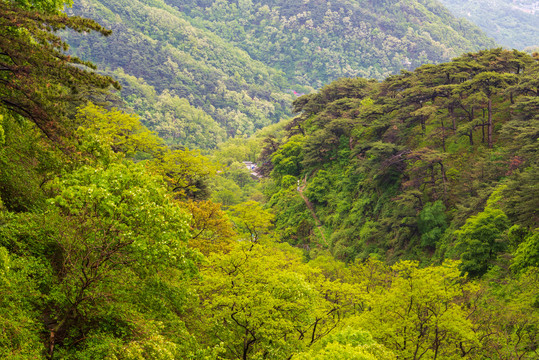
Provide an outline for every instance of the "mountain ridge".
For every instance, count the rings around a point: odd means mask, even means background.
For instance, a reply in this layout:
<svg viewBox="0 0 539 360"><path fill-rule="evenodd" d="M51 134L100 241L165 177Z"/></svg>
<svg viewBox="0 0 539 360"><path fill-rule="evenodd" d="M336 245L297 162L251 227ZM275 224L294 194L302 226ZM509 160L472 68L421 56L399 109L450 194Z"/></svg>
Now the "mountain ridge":
<svg viewBox="0 0 539 360"><path fill-rule="evenodd" d="M290 116L290 102L299 94L308 93L328 82L344 76L382 77L423 63L447 60L458 51L470 51L477 47L452 28L448 35L460 50L456 50L438 41L443 39L443 31L434 32L434 25L442 22L429 8L442 12L447 18L468 31L484 45L494 45L467 23L457 22L436 2L426 1L398 5L408 9L406 26L400 23L394 24L390 18L399 12L397 8L381 15L372 11L378 7L363 9L359 6L370 2L343 1L348 13L341 6L306 2L303 6L320 8L311 20L305 10L300 17L293 3L276 2L289 17L279 16L279 9L267 1L241 2L245 13L235 13L236 20L223 22L229 16L226 3L213 1L196 3L153 0L113 0L105 3L97 0L78 0L68 13L94 18L114 31L108 39L99 39L90 35L68 33L66 37L74 54L93 61L110 75L119 77L124 88L123 93L128 105L142 117L143 122L173 146L215 148L216 144L229 137L250 135L256 130ZM196 5L225 6L225 11L215 19L213 30L205 19L195 16ZM431 30L418 30L422 22L413 17L415 13L426 15L422 25L430 24ZM370 25L363 20L380 18L384 26ZM201 110L205 125L191 124ZM393 51L386 56L383 50L376 50L377 43ZM415 58L398 53L405 48L415 54ZM276 38L267 44L268 31ZM240 47L242 36L250 41ZM158 96L167 104L154 106L159 102ZM183 102L182 107L165 105ZM364 14L362 19L355 19L354 14ZM260 40L262 45L253 46L252 42ZM260 26L250 21L258 17ZM216 17L216 10L207 14ZM357 59L367 63L364 67ZM305 25L313 22L311 29ZM344 37L337 34L343 30Z"/></svg>

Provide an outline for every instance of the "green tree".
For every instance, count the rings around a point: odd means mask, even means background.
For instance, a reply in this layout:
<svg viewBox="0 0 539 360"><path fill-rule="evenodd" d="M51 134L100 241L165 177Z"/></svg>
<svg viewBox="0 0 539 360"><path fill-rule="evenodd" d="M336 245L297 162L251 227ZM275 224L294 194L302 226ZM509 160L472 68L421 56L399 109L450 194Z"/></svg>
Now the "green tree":
<svg viewBox="0 0 539 360"><path fill-rule="evenodd" d="M239 243L229 254L214 254L210 256L208 264L201 270L202 279L197 287L204 316L195 321L202 320L204 336L209 344L222 342L226 351L221 357L228 359L285 359L305 347L302 334L312 323L312 311L325 302L306 280L305 274L307 270L301 263L301 258L291 252L257 244Z"/></svg>
<svg viewBox="0 0 539 360"><path fill-rule="evenodd" d="M126 293L133 294L128 297L132 303L137 287L134 282L141 284L163 271L168 271L170 277L176 281L195 272L194 263L196 255L186 247L189 236L189 216L171 199L161 181L147 172L142 165L113 164L106 168L93 168L85 166L54 182L51 186L56 195L51 201L52 209L45 215L52 233L45 235L56 249L58 259L53 262L59 282L50 290L49 321L50 340L47 348L51 359L57 344L61 355L67 346L83 341L86 332L106 327L110 317L104 316L108 311L116 312L118 333L126 331L126 313L130 312L121 305Z"/></svg>
<svg viewBox="0 0 539 360"><path fill-rule="evenodd" d="M49 275L50 269L45 264L34 257L12 256L4 246L8 244L0 240L0 291L2 295L0 302L0 326L3 330L0 334L0 357L7 359L19 359L40 358L42 346L40 335L42 329L39 319L39 313L34 305L41 303L39 288L41 284L39 279Z"/></svg>
<svg viewBox="0 0 539 360"><path fill-rule="evenodd" d="M157 155L151 162L150 167L154 172L164 177L171 191L175 193L177 198L183 199L187 198L196 199L204 199L209 196L208 183L208 179L215 175L217 171L216 165L207 158L201 154L199 150L190 150L188 148L181 150L168 150Z"/></svg>
<svg viewBox="0 0 539 360"><path fill-rule="evenodd" d="M64 14L55 14L62 2L56 1L15 2L4 1L0 3L0 25L1 29L0 44L0 66L2 70L0 76L0 103L2 107L31 121L48 137L58 141L67 130L72 130L66 116L69 103L84 101L79 92L84 87L107 88L111 85L119 88L118 83L91 70L95 68L92 64L64 53L68 46L52 30L69 28L81 32L96 31L104 35L109 35L110 31L106 30L94 21L78 17L69 17ZM31 11L20 7L16 3L21 3L32 9L46 10L46 12Z"/></svg>
<svg viewBox="0 0 539 360"><path fill-rule="evenodd" d="M463 272L467 273L472 277L477 277L482 275L487 271L498 254L506 248L502 238L502 234L509 226L509 220L502 210L490 207L486 207L484 211L474 216L470 217L462 227L454 233L456 237L456 247L460 251L462 261L461 268Z"/></svg>
<svg viewBox="0 0 539 360"><path fill-rule="evenodd" d="M191 229L191 238L188 245L196 248L206 256L213 252L225 252L229 250L232 245L232 242L236 234L233 230L233 226L225 212L221 208L221 204L215 203L208 200L197 201L189 200L185 204L192 216L190 225Z"/></svg>
<svg viewBox="0 0 539 360"><path fill-rule="evenodd" d="M469 352L479 344L479 337L472 322L469 318L473 311L464 300L477 289L473 284L464 282L458 267L458 262L448 261L440 266L431 266L419 269L417 262L401 261L391 267L391 280L378 289L374 288L366 297L366 311L351 319L351 323L370 332L375 341L393 351L398 358L414 360L423 359L447 359L467 356Z"/></svg>
<svg viewBox="0 0 539 360"><path fill-rule="evenodd" d="M493 120L493 110L492 106L493 97L499 89L505 88L517 81L517 77L515 74L507 73L499 73L492 71L488 71L486 72L482 72L474 77L474 78L463 83L455 90L456 92L467 91L472 93L479 92L483 93L487 99L488 123L487 121L488 144L489 148L493 148L493 131L494 127Z"/></svg>
<svg viewBox="0 0 539 360"><path fill-rule="evenodd" d="M272 173L280 177L286 175L299 176L302 168L301 164L302 158L302 149L304 145L302 137L298 136L294 136L284 145L277 151L273 153L271 160L273 164L273 169Z"/></svg>
<svg viewBox="0 0 539 360"><path fill-rule="evenodd" d="M311 348L308 352L301 353L291 358L295 360L363 360L391 360L396 359L395 355L385 348L374 341L368 332L347 328L337 333L330 335Z"/></svg>
<svg viewBox="0 0 539 360"><path fill-rule="evenodd" d="M273 228L273 224L274 216L271 211L263 209L259 202L251 200L230 207L229 213L237 231L243 239L254 243L258 243L264 240L267 240Z"/></svg>
<svg viewBox="0 0 539 360"><path fill-rule="evenodd" d="M495 267L484 276L484 289L475 302L476 311L471 318L477 325L478 332L484 334L481 348L476 353L476 358L492 357L502 359L518 358L528 360L538 357L536 351L539 340L537 336L537 331L539 324L539 313L538 309L539 291L537 284L539 274L536 267L531 267L518 273L512 273L501 267Z"/></svg>
<svg viewBox="0 0 539 360"><path fill-rule="evenodd" d="M90 103L85 106L80 108L77 113L76 118L80 125L78 130L79 136L83 137L79 148L85 147L87 151L91 153L97 151L102 153L106 153L105 146L109 146L114 153L119 153L123 156L127 156L132 157L138 154L146 154L146 157L156 155L160 152L164 152L165 148L162 140L143 126L136 115L130 114L114 109L109 111Z"/></svg>
<svg viewBox="0 0 539 360"><path fill-rule="evenodd" d="M529 268L539 268L539 229L536 228L529 233L524 240L518 247L514 253L512 268L522 272Z"/></svg>
<svg viewBox="0 0 539 360"><path fill-rule="evenodd" d="M447 227L447 221L445 213L445 205L439 200L433 203L427 203L420 213L419 215L418 226L421 233L421 244L424 246L429 246L434 247L445 231Z"/></svg>

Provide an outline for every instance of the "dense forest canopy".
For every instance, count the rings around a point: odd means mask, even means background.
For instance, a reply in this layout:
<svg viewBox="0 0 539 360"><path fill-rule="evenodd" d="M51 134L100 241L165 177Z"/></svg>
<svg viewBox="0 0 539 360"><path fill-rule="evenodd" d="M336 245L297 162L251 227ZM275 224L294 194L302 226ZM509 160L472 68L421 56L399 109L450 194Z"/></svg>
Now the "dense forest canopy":
<svg viewBox="0 0 539 360"><path fill-rule="evenodd" d="M457 20L438 3L431 1L387 2L360 2L340 0L336 2L300 1L273 2L261 1L230 2L224 1L190 2L131 0L117 0L102 2L95 0L79 0L68 12L95 19L114 32L106 41L90 34L69 33L65 35L73 54L91 60L119 80L123 87L122 95L130 107L141 116L146 126L155 131L169 144L207 149L214 149L219 142L229 137L251 135L257 130L290 115L290 102L299 95L307 93L343 76L358 76L381 79L402 69L412 69L424 63L446 61L462 53L494 46L494 42L465 20Z"/></svg>
<svg viewBox="0 0 539 360"><path fill-rule="evenodd" d="M207 156L148 130L142 123L156 115L172 119L177 107L208 126L176 135L193 143L207 135L219 136L205 110L119 70L112 71L146 97L130 93L126 101L146 109L145 118L117 108L124 105L117 92L120 83L95 71L92 64L65 52L68 48L56 30L107 35L111 32L92 20L61 14L62 2L56 0L0 1L0 324L0 359L103 359L112 360L227 359L406 360L435 359L537 359L539 315L539 242L537 204L539 105L539 56L499 49L468 53L446 63L422 66L379 81L346 77L293 101L294 118L265 128L249 139L233 138L219 144L211 138L205 146L218 148ZM257 173L242 164L245 159L259 162Z"/></svg>
<svg viewBox="0 0 539 360"><path fill-rule="evenodd" d="M292 84L301 84L318 88L341 77L360 77L381 79L402 69L412 69L427 62L434 63L448 60L464 52L494 46L493 42L467 21L458 20L436 1L425 0L417 1L352 1L348 0L332 1L269 0L241 1L184 1L166 0L169 4L178 8L199 24L217 33L225 39L248 52L252 57L283 70Z"/></svg>
<svg viewBox="0 0 539 360"><path fill-rule="evenodd" d="M102 24L113 30L113 34L105 41L95 36L70 32L64 36L71 46L72 53L90 59L106 69L105 73L117 77L123 87L122 96L135 111L142 116L146 125L157 133L171 145L205 148L215 148L217 144L228 137L247 135L290 114L289 105L293 98L283 73L261 62L253 60L248 54L221 39L218 35L189 23L183 14L163 2L148 2L136 0L99 2L83 0L76 2L70 12L96 19Z"/></svg>
<svg viewBox="0 0 539 360"><path fill-rule="evenodd" d="M270 203L277 211L277 225L293 244L311 244L313 239L324 240L316 231L325 231L329 247L334 255L348 261L375 253L389 259L408 257L416 259L428 257L433 253L443 258L445 253L463 251L452 248L465 239L453 231L465 224L469 216L488 209L493 210L492 214L483 213L487 222L495 220L488 217L501 214L500 225L484 248L489 250L476 271L483 274L499 252L508 248L494 240L513 224L531 232L538 222L537 208L539 204L525 195L534 185L529 181L537 175L537 131L538 59L521 52L495 49L464 55L448 63L422 66L412 72L406 71L391 77L380 83L363 79L342 79L323 88L320 92L298 98L294 103L294 110L299 113L287 126L290 135L280 145L264 152L262 161L271 161L272 167L265 170L275 181ZM503 194L496 204L485 206L492 194ZM478 253L470 257L471 263L479 261ZM314 208L319 220L310 215ZM294 185L302 182L300 192Z"/></svg>

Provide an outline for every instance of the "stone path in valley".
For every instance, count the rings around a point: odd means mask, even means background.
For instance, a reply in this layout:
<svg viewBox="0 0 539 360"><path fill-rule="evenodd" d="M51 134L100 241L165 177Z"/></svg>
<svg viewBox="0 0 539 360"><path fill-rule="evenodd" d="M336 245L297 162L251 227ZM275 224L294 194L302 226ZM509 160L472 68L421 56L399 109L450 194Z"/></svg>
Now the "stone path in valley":
<svg viewBox="0 0 539 360"><path fill-rule="evenodd" d="M317 225L317 227L319 231L326 247L330 246L325 236L324 232L324 228L322 223L319 218L318 218L314 209L314 206L309 200L303 193L304 190L307 184L306 183L306 175L304 179L301 186L298 186L297 190L304 201L306 205L310 211Z"/></svg>

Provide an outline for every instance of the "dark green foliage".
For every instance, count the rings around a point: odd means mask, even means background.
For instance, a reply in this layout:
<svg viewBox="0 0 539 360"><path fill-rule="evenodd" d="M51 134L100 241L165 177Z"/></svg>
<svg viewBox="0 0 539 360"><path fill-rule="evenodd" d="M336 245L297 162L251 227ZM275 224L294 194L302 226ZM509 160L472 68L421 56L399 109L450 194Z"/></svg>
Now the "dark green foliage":
<svg viewBox="0 0 539 360"><path fill-rule="evenodd" d="M3 108L30 120L48 137L58 141L70 126L66 119L67 104L83 100L80 95L80 90L86 87L105 88L113 85L119 88L118 84L110 78L99 75L91 70L95 67L90 63L64 53L68 46L62 39L50 31L69 28L79 32L98 32L103 35L109 35L110 31L105 29L94 21L78 17L68 17L63 14L59 15L28 11L14 5L8 1L0 1L0 25L1 29L0 44L0 104ZM41 3L48 10L47 2Z"/></svg>
<svg viewBox="0 0 539 360"><path fill-rule="evenodd" d="M265 0L228 2L212 0L207 2L167 0L168 4L174 6L191 18L194 24L205 27L249 53L251 57L283 70L292 84L298 84L319 88L325 84L342 77L382 78L403 69L411 69L424 63L445 61L464 52L495 45L469 23L455 19L447 10L434 1L378 2L341 0L332 2L289 0Z"/></svg>
<svg viewBox="0 0 539 360"><path fill-rule="evenodd" d="M73 13L93 18L112 29L114 34L104 41L91 35L66 34L73 53L88 58L107 69L106 73L118 77L124 88L122 95L150 129L158 132L169 144L210 148L216 147L208 138L250 134L289 115L289 103L295 97L342 77L358 76L381 79L402 69L411 69L424 63L445 61L464 52L496 45L470 24L453 18L443 7L433 1L387 4L341 0L337 2L268 1L228 2L122 0L101 2L97 0L82 0L74 4ZM163 93L184 103L173 112L163 108ZM340 82L353 84L356 80L345 79Z"/></svg>
<svg viewBox="0 0 539 360"><path fill-rule="evenodd" d="M435 247L447 227L447 219L445 213L445 205L439 200L433 203L427 203L420 213L418 223L418 227L421 234L421 245L426 246Z"/></svg>
<svg viewBox="0 0 539 360"><path fill-rule="evenodd" d="M45 101L42 109L55 126L45 130L31 113L21 114L0 101L0 357L8 359L125 360L156 359L379 359L412 358L419 348L424 357L491 358L493 349L500 358L534 359L537 346L537 242L533 193L537 167L533 84L538 75L536 61L518 52L494 50L464 56L449 65L428 66L390 78L382 83L357 79L339 81L316 94L299 98L294 107L302 113L286 126L275 125L248 140L238 137L221 144L210 162L199 150L171 149L140 123L137 116L89 104L73 112L80 99L118 102L117 97L94 87L112 82L77 69L72 88L59 80L46 96L26 94ZM204 147L213 148L222 134L213 120L183 99L164 91L158 96L155 89L126 76L147 99L137 104L149 112L147 119L160 119L156 126L171 145L192 144L209 135ZM418 261L399 261L391 267L373 258L416 258L428 264L430 255L444 246L463 259L461 267L476 277L487 271L481 283L460 275L458 260L421 268ZM11 83L0 83L0 94L7 94L22 83L39 94L46 79L34 79L35 56L56 51L46 46L25 56L34 62ZM254 161L263 146L261 161L274 161L263 169L272 176L259 180L241 161ZM55 14L57 0L24 2L25 7ZM11 31L33 47L27 32L7 26L0 35L11 36ZM14 7L16 14L30 18L46 16ZM468 90L481 78L483 94L476 96ZM506 79L491 89L485 89L484 79ZM209 196L222 199L228 209L204 199ZM262 190L270 199L266 207L252 200L262 200ZM330 257L329 249L335 258L364 260L346 264ZM493 137L481 136L488 125Z"/></svg>
<svg viewBox="0 0 539 360"><path fill-rule="evenodd" d="M152 130L157 131L169 144L203 148L213 148L227 136L248 135L289 115L289 104L293 97L287 91L290 87L281 72L251 58L248 54L225 41L216 34L190 23L185 15L165 3L134 0L118 0L102 2L85 0L76 3L71 11L77 14L93 18L112 29L113 33L105 42L93 36L70 33L66 34L73 53L89 59L107 69L106 73L118 77L123 87L122 95L130 106L143 118L143 122Z"/></svg>
<svg viewBox="0 0 539 360"><path fill-rule="evenodd" d="M515 174L507 184L507 188L503 189L504 198L502 201L502 205L506 213L512 221L534 228L539 222L539 200L537 194L537 180L539 176L539 168L535 165Z"/></svg>
<svg viewBox="0 0 539 360"><path fill-rule="evenodd" d="M306 179L304 194L312 204L314 213L330 236L329 247L335 256L348 260L379 252L391 260L403 257L416 258L449 255L464 258L463 268L475 276L483 274L496 259L497 254L516 249L504 245L504 232L512 223L534 227L537 223L537 199L535 186L537 175L537 133L536 84L539 67L536 59L522 52L495 49L462 55L449 63L423 66L412 72L405 71L380 83L357 79L339 80L321 89L318 93L303 96L294 101L294 110L299 113L289 124L290 143L285 142L275 151L273 176L280 182L282 164L293 164L302 157L301 166L290 173L300 179ZM484 210L487 199L502 180L506 183L498 192L497 208L503 215L493 217L498 223L492 231L480 224L473 231L468 224L466 234L459 235L459 246L454 250L450 234L466 223L467 218ZM279 212L288 212L285 202L279 202L277 192L272 200ZM296 143L301 138L301 152L288 155L285 150ZM304 210L305 218L314 217L312 212Z"/></svg>
<svg viewBox="0 0 539 360"><path fill-rule="evenodd" d="M46 196L43 185L52 179L51 174L58 171L64 167L62 163L62 155L41 139L41 135L28 120L21 118L17 121L9 116L6 116L2 124L6 138L5 143L0 145L2 157L0 155L0 200L9 211L27 211L43 207ZM21 187L21 182L26 185Z"/></svg>

